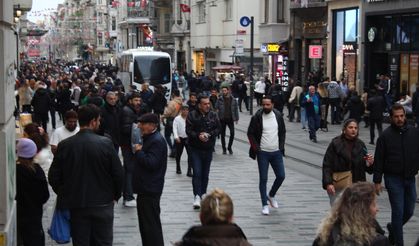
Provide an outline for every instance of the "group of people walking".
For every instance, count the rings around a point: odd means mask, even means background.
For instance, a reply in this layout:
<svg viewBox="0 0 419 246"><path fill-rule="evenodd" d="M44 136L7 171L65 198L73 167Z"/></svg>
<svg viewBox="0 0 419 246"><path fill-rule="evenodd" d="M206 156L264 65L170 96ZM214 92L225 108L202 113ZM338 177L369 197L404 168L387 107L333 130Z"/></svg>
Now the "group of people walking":
<svg viewBox="0 0 419 246"><path fill-rule="evenodd" d="M71 218L70 223L73 245L113 245L114 206L122 196L124 207L136 207L141 237L143 245L164 245L162 225L160 219L160 202L164 187L169 156L175 157L177 174L182 174L181 157L185 148L188 156L187 176L192 176L193 208L200 209L202 225L191 228L177 245L212 244L222 236L224 245L249 245L242 230L232 222L233 214L233 204L231 198L221 189L207 192L212 161L216 140L220 137L223 155L232 154L235 134L234 125L238 122L241 103L233 88L243 83L221 84L219 96L217 90L199 94L191 93L186 103L178 90L174 90L168 103L162 89L158 85L152 93L146 85L139 92L134 89L123 94L116 81L101 81L101 73L106 74L106 69L101 72L93 70L91 83L73 83L84 77L77 70L61 76L60 82L70 99L78 102L61 113L64 125L53 132L48 142L46 127L37 128L45 124L45 113L39 114L34 109L34 124L26 126L28 133L19 140L16 147L18 159L17 178L18 232L20 245L45 245L42 224L42 205L49 199L48 183L57 196L56 209L68 209ZM378 137L374 156L368 152L366 146L359 138L359 122L356 118L343 121L342 134L333 139L326 151L323 162L323 187L329 196L333 211L320 225L314 245L338 245L342 243L357 245L403 245L403 226L413 214L416 197L415 176L418 171L417 159L419 135L417 129L407 125L404 107L397 104L389 110L392 125ZM270 208L279 208L276 196L285 178L285 167L284 163L286 130L283 112L284 103L278 107L278 90L274 93L264 94L257 100L260 107L250 121L246 132L250 145L249 156L257 161L259 176L259 189L263 215L270 215ZM300 111L296 119L300 121L307 117L310 141L317 142L316 131L320 126L324 108L321 95L313 84L305 92L298 82L291 91L288 101L290 108L289 121L293 121L295 111ZM392 221L386 226L390 234L388 240L375 218L377 212L376 197L382 190L381 184L383 175L392 208ZM45 71L40 77L34 103L21 105L20 110L29 112L38 105L37 98L48 94L51 87L45 79L58 82ZM49 144L54 157L48 172L48 182L44 171L36 160L36 155ZM274 172L275 178L271 188L267 187L269 164ZM340 124L339 112L332 106L332 123ZM141 141L133 142L133 132L136 127L141 133ZM374 185L366 183L366 173L373 174ZM225 138L227 127L231 133L227 143ZM44 107L52 103L49 95L49 100L42 101ZM36 74L34 68L29 67L29 74ZM164 134L160 133L160 126L164 125ZM122 164L118 154L120 148L122 155ZM73 94L78 94L79 99L75 100ZM330 105L337 103L331 100Z"/></svg>

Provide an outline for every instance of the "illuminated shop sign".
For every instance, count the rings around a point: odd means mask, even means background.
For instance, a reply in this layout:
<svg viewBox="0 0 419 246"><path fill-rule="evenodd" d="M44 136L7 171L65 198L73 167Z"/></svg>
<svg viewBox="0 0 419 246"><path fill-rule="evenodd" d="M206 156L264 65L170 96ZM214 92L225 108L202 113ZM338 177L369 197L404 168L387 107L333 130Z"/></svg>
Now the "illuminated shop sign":
<svg viewBox="0 0 419 246"><path fill-rule="evenodd" d="M277 43L266 43L261 45L261 52L264 54L278 54L280 53L281 45L280 45Z"/></svg>

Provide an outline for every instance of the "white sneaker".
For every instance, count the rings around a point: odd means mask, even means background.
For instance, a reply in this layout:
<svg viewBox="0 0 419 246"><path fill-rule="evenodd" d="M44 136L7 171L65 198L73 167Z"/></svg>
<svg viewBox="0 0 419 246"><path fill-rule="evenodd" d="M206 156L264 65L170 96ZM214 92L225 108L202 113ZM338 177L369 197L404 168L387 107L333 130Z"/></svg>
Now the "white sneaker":
<svg viewBox="0 0 419 246"><path fill-rule="evenodd" d="M125 201L124 204L124 206L129 207L136 207L137 205L136 200L128 200L130 201Z"/></svg>
<svg viewBox="0 0 419 246"><path fill-rule="evenodd" d="M268 196L268 200L270 204L273 208L278 208L279 206L277 200L276 201L275 197L272 197Z"/></svg>
<svg viewBox="0 0 419 246"><path fill-rule="evenodd" d="M200 209L201 203L201 197L198 195L196 195L194 199L193 206L194 209Z"/></svg>
<svg viewBox="0 0 419 246"><path fill-rule="evenodd" d="M262 214L265 215L269 215L269 207L270 206L267 205L263 206L262 210Z"/></svg>

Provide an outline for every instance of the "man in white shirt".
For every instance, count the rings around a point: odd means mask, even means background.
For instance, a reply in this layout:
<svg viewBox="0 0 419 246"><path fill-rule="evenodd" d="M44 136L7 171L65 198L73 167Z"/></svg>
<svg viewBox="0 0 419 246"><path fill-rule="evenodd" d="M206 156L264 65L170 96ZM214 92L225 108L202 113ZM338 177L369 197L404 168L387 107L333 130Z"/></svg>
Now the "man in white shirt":
<svg viewBox="0 0 419 246"><path fill-rule="evenodd" d="M173 133L175 141L176 155L175 157L176 161L176 173L178 174L182 174L181 169L180 162L184 147L185 147L188 155L188 168L187 175L188 177L192 177L191 165L191 161L189 155L189 149L187 145L186 122L186 118L189 112L189 108L186 104L181 107L181 111L179 115L175 117L174 121L173 122Z"/></svg>
<svg viewBox="0 0 419 246"><path fill-rule="evenodd" d="M251 119L247 133L250 144L249 154L252 159L257 159L259 171L259 187L262 203L262 215L269 215L269 210L268 201L273 208L278 208L278 203L275 198L277 192L285 178L285 170L283 161L285 138L285 133L286 133L284 121L281 113L274 108L273 102L271 96L265 96L262 100L262 109L259 109ZM269 164L271 164L275 174L276 178L268 194L267 191L267 185Z"/></svg>
<svg viewBox="0 0 419 246"><path fill-rule="evenodd" d="M78 124L77 126L78 116L76 111L70 110L65 113L65 125L58 128L53 132L51 137L50 140L50 144L52 153L55 155L57 148L58 144L65 139L66 139L78 133L79 129Z"/></svg>
<svg viewBox="0 0 419 246"><path fill-rule="evenodd" d="M259 80L255 83L254 94L257 104L257 106L260 106L261 104L262 99L264 94L265 94L266 86L263 76L262 78L261 76L260 80Z"/></svg>

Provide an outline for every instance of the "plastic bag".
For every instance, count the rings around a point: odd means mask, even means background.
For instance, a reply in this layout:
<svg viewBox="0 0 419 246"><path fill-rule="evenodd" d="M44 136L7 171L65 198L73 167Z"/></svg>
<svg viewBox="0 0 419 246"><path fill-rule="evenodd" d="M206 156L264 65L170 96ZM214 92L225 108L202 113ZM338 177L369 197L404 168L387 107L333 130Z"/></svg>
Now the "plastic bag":
<svg viewBox="0 0 419 246"><path fill-rule="evenodd" d="M61 209L55 208L51 223L51 225L48 231L48 233L53 240L59 244L64 244L69 243L71 238L70 229L70 213L68 209Z"/></svg>
<svg viewBox="0 0 419 246"><path fill-rule="evenodd" d="M133 123L132 125L131 138L131 142L132 152L135 153L135 145L138 144L142 144L141 130L136 123Z"/></svg>

